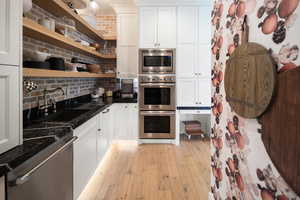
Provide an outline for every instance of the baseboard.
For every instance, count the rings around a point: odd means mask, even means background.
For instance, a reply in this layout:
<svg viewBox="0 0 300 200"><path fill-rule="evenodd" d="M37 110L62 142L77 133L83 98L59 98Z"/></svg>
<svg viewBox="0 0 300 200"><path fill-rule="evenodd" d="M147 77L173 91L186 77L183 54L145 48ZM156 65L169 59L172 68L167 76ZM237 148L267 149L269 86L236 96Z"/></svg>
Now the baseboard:
<svg viewBox="0 0 300 200"><path fill-rule="evenodd" d="M138 142L140 144L176 144L176 143L175 139L139 139Z"/></svg>

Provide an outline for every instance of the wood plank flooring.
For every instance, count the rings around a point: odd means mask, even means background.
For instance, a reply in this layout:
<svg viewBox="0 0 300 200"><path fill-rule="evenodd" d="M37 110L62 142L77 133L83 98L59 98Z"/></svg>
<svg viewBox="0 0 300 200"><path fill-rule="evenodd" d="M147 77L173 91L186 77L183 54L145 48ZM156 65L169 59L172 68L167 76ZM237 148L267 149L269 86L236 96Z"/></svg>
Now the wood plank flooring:
<svg viewBox="0 0 300 200"><path fill-rule="evenodd" d="M210 148L209 141L193 140L189 141L183 140L181 146L162 144L148 144L138 145L132 142L128 142L113 144L104 160L99 167L89 184L79 198L81 200L207 200L210 184Z"/></svg>

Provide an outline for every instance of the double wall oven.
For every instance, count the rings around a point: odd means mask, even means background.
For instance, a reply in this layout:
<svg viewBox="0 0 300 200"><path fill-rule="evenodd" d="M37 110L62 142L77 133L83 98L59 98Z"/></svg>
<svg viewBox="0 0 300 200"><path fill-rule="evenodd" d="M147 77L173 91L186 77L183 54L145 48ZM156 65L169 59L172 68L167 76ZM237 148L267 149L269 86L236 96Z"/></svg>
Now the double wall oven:
<svg viewBox="0 0 300 200"><path fill-rule="evenodd" d="M139 98L139 122L140 139L170 139L175 138L176 94L175 58L175 49L141 49L140 52Z"/></svg>

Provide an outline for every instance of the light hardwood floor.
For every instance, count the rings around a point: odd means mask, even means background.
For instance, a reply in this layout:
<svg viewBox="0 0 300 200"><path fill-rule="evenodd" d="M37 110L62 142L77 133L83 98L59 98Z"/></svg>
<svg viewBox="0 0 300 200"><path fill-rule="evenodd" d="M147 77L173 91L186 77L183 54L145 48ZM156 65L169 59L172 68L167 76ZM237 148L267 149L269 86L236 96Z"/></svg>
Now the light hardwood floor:
<svg viewBox="0 0 300 200"><path fill-rule="evenodd" d="M120 143L112 145L107 155L101 164L90 182L80 197L80 200L207 200L210 184L210 164L209 141L194 140L190 141L183 140L181 146L162 144L150 144L138 145L134 143Z"/></svg>

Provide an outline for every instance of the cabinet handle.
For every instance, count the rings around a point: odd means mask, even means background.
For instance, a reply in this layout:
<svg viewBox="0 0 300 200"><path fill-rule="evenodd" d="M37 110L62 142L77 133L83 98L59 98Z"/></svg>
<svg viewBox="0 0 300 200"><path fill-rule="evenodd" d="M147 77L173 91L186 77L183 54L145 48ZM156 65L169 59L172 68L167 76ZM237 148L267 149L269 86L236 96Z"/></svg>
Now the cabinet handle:
<svg viewBox="0 0 300 200"><path fill-rule="evenodd" d="M108 113L110 110L110 109L105 110L107 111L101 112L104 114Z"/></svg>
<svg viewBox="0 0 300 200"><path fill-rule="evenodd" d="M101 129L98 129L99 132L101 132Z"/></svg>
<svg viewBox="0 0 300 200"><path fill-rule="evenodd" d="M33 168L28 172L25 174L21 176L16 178L14 181L10 182L13 186L21 185L28 181L32 174L41 167L48 162L48 161L59 153L61 152L69 146L73 144L75 140L79 139L77 138L79 137L75 136L71 139L61 147L44 160L39 164Z"/></svg>

